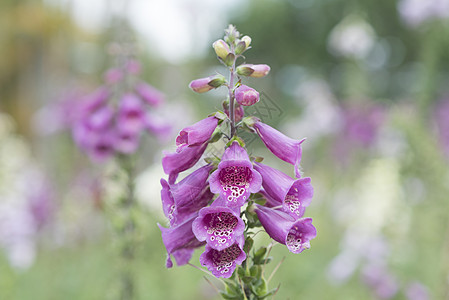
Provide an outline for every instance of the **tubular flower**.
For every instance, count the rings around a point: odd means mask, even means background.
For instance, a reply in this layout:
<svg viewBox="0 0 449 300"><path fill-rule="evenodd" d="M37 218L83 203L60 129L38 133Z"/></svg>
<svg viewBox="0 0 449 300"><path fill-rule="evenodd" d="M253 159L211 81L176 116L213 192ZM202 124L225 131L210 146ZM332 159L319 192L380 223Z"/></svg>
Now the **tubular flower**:
<svg viewBox="0 0 449 300"><path fill-rule="evenodd" d="M141 100L133 94L125 94L121 100L118 113L117 128L123 132L136 133L143 129L145 125L145 112Z"/></svg>
<svg viewBox="0 0 449 300"><path fill-rule="evenodd" d="M255 193L259 191L261 187L262 181L261 175L254 169L247 153L245 149L238 144L235 140L225 151L216 171L209 177L210 188L213 193L219 193L221 197L225 200L226 205L230 207L241 207L246 201L251 193Z"/></svg>
<svg viewBox="0 0 449 300"><path fill-rule="evenodd" d="M169 176L169 183L172 184L174 183L179 173L188 169L195 165L201 157L207 147L207 143L201 145L193 146L185 148L182 152L178 153L171 153L165 152L162 160L162 164L164 172Z"/></svg>
<svg viewBox="0 0 449 300"><path fill-rule="evenodd" d="M138 133L132 133L125 131L118 130L120 131L116 133L116 134L114 146L116 151L126 154L131 154L137 151L138 145L139 147L140 138L140 134Z"/></svg>
<svg viewBox="0 0 449 300"><path fill-rule="evenodd" d="M306 207L310 205L313 194L313 189L310 178L293 179L279 170L257 162L253 167L262 175L262 184L266 194L269 196L268 203L272 203L272 206L282 205L282 209L296 218L302 217Z"/></svg>
<svg viewBox="0 0 449 300"><path fill-rule="evenodd" d="M301 144L305 139L297 140L290 138L286 136L282 133L273 128L268 125L261 122L258 120L252 124L252 125L263 142L270 151L280 159L293 165L294 165L296 177L300 177L300 173L299 166L301 158L302 153Z"/></svg>
<svg viewBox="0 0 449 300"><path fill-rule="evenodd" d="M207 187L207 179L212 166L208 165L200 168L192 173L176 184L169 184L163 179L161 179L162 190L161 191L161 195L164 213L169 220L171 225L179 224L189 216L208 204L208 202L214 197Z"/></svg>
<svg viewBox="0 0 449 300"><path fill-rule="evenodd" d="M258 205L257 204L256 213L262 225L271 238L282 244L286 245L289 251L293 253L300 253L304 250L310 248L310 240L316 237L316 230L312 223L312 218L303 218L297 220L288 214L284 212Z"/></svg>
<svg viewBox="0 0 449 300"><path fill-rule="evenodd" d="M238 237L242 236L245 226L244 222L239 216L239 212L227 207L221 206L212 206L210 207L206 207L201 209L198 216L192 224L192 229L196 237L200 241L206 241L208 245L212 248L220 251L233 245Z"/></svg>
<svg viewBox="0 0 449 300"><path fill-rule="evenodd" d="M140 97L151 106L156 107L160 105L160 104L164 102L164 95L158 90L152 86L144 82L141 82L136 85L135 90Z"/></svg>
<svg viewBox="0 0 449 300"><path fill-rule="evenodd" d="M201 247L204 243L197 240L194 235L192 231L192 223L196 216L195 214L189 219L183 223L169 228L162 227L159 223L158 225L162 233L162 239L167 251L168 257L167 255L166 267L170 269L173 265L170 256L172 253L179 267L180 266L186 264L190 259L193 253L194 249Z"/></svg>
<svg viewBox="0 0 449 300"><path fill-rule="evenodd" d="M189 87L194 91L198 93L203 93L219 87L225 83L226 81L225 77L221 75L214 75L212 76L211 76L194 80L189 84Z"/></svg>
<svg viewBox="0 0 449 300"><path fill-rule="evenodd" d="M264 77L265 76L269 73L270 69L269 65L263 64L243 64L239 66L238 66L236 70L239 75L248 76L256 78Z"/></svg>
<svg viewBox="0 0 449 300"><path fill-rule="evenodd" d="M243 250L244 239L242 235L238 241L231 246L220 251L220 250L213 249L210 245L206 244L205 250L200 257L200 261L201 265L206 267L214 276L219 277L230 278L236 267L236 266L241 264L246 258L246 254Z"/></svg>
<svg viewBox="0 0 449 300"><path fill-rule="evenodd" d="M178 147L176 152L181 152L183 148L196 145L202 144L208 141L218 124L219 120L215 117L211 116L183 129L178 135L176 139L176 144Z"/></svg>
<svg viewBox="0 0 449 300"><path fill-rule="evenodd" d="M254 89L250 87L245 85L240 85L235 91L235 98L237 102L241 105L246 106L250 106L255 104L260 101L259 100L259 93Z"/></svg>

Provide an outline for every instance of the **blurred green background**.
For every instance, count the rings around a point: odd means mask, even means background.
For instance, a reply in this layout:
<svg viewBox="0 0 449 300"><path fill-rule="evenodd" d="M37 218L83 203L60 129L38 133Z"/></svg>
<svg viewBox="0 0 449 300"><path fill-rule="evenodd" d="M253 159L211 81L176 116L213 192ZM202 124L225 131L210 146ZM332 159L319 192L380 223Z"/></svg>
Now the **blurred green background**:
<svg viewBox="0 0 449 300"><path fill-rule="evenodd" d="M191 80L225 70L217 60L211 44L222 36L227 24L234 24L241 33L252 37L252 49L245 53L247 63L266 63L272 67L266 78L245 81L261 93L261 103L247 111L294 138L308 137L303 146L302 168L304 175L312 178L315 196L305 215L313 218L318 234L310 250L294 256L279 244L272 249L273 262L266 269L270 273L285 255L285 260L270 282L270 287L281 286L274 299L449 299L449 88L449 0L404 0L398 1L354 0L250 0L240 1L172 0L166 1L2 0L0 6L0 299L112 299L117 288L114 283L118 265L116 258L117 247L110 219L115 212L108 202L116 187L109 174L114 165L93 164L75 147L70 134L53 113L55 107L73 93L86 94L102 83L103 74L113 63L109 50L123 24L128 24L142 67L142 78L166 94L167 104L162 114L174 129L170 140L163 145L149 137L139 153L138 195L140 203L137 258L134 267L139 299L218 299L216 291L204 278L204 273L190 266L165 269L165 250L156 223L166 224L161 208L159 179L164 176L160 162L162 149L173 149L175 134L185 126L203 118L220 107L226 91L195 94L187 87ZM274 157L258 139L250 139L248 150L288 173L291 168ZM42 223L30 225L27 216L31 208L43 214ZM25 201L42 194L43 209ZM269 244L268 235L260 233L255 244ZM191 262L197 266L201 251L197 250ZM220 280L210 279L220 288Z"/></svg>

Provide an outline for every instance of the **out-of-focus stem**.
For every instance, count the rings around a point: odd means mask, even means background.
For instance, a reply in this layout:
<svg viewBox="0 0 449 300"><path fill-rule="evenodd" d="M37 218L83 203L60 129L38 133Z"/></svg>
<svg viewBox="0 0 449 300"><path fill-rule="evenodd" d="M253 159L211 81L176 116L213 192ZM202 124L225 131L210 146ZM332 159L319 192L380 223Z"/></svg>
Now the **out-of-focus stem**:
<svg viewBox="0 0 449 300"><path fill-rule="evenodd" d="M135 255L135 231L136 227L133 215L133 211L135 207L135 196L134 173L134 169L133 162L131 157L123 157L121 160L122 167L126 174L126 194L119 203L121 212L123 215L123 227L119 229L121 266L120 273L120 280L121 284L120 291L120 299L125 300L135 299L135 289L133 269L133 263Z"/></svg>

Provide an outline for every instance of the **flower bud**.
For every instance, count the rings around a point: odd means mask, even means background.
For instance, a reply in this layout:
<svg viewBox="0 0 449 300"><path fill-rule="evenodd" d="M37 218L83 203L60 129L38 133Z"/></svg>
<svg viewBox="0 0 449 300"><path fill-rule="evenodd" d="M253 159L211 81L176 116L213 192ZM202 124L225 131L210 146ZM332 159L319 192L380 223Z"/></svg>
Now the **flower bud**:
<svg viewBox="0 0 449 300"><path fill-rule="evenodd" d="M248 36L244 36L237 44L236 49L235 47L235 52L237 55L242 53L246 50L247 50L250 45L251 41L251 38Z"/></svg>
<svg viewBox="0 0 449 300"><path fill-rule="evenodd" d="M244 41L246 45L246 47L247 49L250 45L252 40L251 39L249 36L245 36L241 38L241 41Z"/></svg>
<svg viewBox="0 0 449 300"><path fill-rule="evenodd" d="M235 91L235 98L237 102L241 105L246 106L250 106L258 102L259 100L259 93L254 89L245 85L240 85Z"/></svg>
<svg viewBox="0 0 449 300"><path fill-rule="evenodd" d="M198 93L203 93L211 90L212 89L217 88L226 83L226 80L224 76L220 74L216 75L215 75L207 77L194 80L189 84L189 87L194 91Z"/></svg>
<svg viewBox="0 0 449 300"><path fill-rule="evenodd" d="M270 71L270 67L268 65L264 64L259 64L255 65L251 64L245 64L238 66L236 70L238 75L254 77L254 78L258 78L266 76L269 72Z"/></svg>
<svg viewBox="0 0 449 300"><path fill-rule="evenodd" d="M218 40L213 43L213 47L217 56L221 59L224 60L230 52L230 51L229 47L227 43L220 39L221 40Z"/></svg>

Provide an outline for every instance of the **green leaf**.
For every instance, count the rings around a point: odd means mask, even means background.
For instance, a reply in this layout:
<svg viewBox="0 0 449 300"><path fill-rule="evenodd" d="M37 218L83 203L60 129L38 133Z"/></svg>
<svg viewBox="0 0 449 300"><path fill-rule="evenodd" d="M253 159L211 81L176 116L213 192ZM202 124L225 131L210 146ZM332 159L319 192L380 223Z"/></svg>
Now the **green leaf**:
<svg viewBox="0 0 449 300"><path fill-rule="evenodd" d="M245 241L245 244L243 250L244 250L246 254L248 254L252 247L254 243L254 241L251 237L247 237Z"/></svg>

